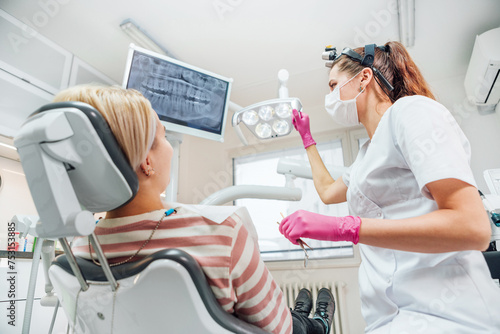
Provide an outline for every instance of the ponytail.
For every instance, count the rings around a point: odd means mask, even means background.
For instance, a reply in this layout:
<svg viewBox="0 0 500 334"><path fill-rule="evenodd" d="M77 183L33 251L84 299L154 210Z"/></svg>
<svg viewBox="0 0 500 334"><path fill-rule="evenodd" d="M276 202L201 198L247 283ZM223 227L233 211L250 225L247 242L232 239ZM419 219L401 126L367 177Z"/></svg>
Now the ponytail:
<svg viewBox="0 0 500 334"><path fill-rule="evenodd" d="M416 95L421 95L435 100L435 98L419 69L412 59L405 47L400 42L389 42L384 45L388 48L388 52L378 50L379 56L375 55L374 66L387 78L395 89L389 93L389 97L393 102L402 97Z"/></svg>
<svg viewBox="0 0 500 334"><path fill-rule="evenodd" d="M384 51L376 47L373 65L387 80L395 88L390 92L381 84L382 89L393 103L400 98L407 96L420 95L433 99L435 98L422 74L412 59L404 46L398 42L391 41L385 44L386 50ZM341 57L333 63L333 66L338 66L340 71L349 73L353 75L365 67L358 62L354 61L348 57ZM353 49L362 57L364 57L364 47Z"/></svg>

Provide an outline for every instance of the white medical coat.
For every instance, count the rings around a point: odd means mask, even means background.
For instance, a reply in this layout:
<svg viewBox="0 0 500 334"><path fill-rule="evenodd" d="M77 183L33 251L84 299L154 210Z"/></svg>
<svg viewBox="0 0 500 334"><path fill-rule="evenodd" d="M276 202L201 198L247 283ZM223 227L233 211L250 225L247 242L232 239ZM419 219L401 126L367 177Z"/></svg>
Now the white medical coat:
<svg viewBox="0 0 500 334"><path fill-rule="evenodd" d="M478 251L469 251L429 254L393 250L359 244L362 260L359 273L359 281L363 315L367 325L366 333L476 333L500 333L500 290L493 282L482 254ZM350 213L361 217L372 218L399 219L420 216L438 209L437 205L426 188L426 184L440 179L455 178L476 186L470 167L470 144L449 111L438 102L422 96L411 96L400 99L385 112L371 140L362 147L356 160L348 172L343 175L343 181L348 186L347 199Z"/></svg>

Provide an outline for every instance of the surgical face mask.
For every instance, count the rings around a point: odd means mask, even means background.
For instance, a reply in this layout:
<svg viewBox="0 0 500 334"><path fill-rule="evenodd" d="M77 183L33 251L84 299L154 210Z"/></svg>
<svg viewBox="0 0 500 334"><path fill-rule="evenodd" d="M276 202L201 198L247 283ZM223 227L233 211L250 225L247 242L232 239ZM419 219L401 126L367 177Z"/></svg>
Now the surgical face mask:
<svg viewBox="0 0 500 334"><path fill-rule="evenodd" d="M340 99L340 89L348 83L357 76L360 72L359 72L341 86L337 86L333 91L325 96L325 106L326 110L335 121L340 124L346 126L354 126L359 124L358 114L356 104L356 99L364 90L364 89L358 93L354 99L344 101Z"/></svg>

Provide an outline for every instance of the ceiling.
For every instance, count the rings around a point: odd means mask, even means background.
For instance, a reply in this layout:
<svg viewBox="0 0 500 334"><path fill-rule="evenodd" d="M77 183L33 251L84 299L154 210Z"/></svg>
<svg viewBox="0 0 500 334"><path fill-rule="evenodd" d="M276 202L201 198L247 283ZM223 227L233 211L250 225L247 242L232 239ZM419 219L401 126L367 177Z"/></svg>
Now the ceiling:
<svg viewBox="0 0 500 334"><path fill-rule="evenodd" d="M179 60L234 79L231 101L244 106L277 96L278 85L277 74L280 69L287 69L290 74L289 84L290 96L300 97L306 110L322 107L327 87L327 71L320 56L326 43L340 48L360 46L370 43L382 44L390 40L399 40L397 0L346 1L334 0L188 0L184 1L174 0L85 0L0 0L0 7L15 17L29 24L47 37L121 84L130 38L118 27L123 20L131 18ZM500 25L500 2L496 0L417 0L415 7L415 46L408 50L430 83L465 74L476 35Z"/></svg>

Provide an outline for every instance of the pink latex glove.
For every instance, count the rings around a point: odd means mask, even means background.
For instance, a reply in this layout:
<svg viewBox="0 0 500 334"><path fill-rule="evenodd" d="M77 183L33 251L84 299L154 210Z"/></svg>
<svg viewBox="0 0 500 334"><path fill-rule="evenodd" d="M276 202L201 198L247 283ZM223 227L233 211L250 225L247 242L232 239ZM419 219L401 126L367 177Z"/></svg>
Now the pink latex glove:
<svg viewBox="0 0 500 334"><path fill-rule="evenodd" d="M327 216L303 210L299 210L294 213L284 218L279 227L279 231L294 244L298 245L297 239L302 238L309 238L318 240L335 241L350 241L357 245L359 238L359 231L361 223L361 218L352 216L340 217Z"/></svg>
<svg viewBox="0 0 500 334"><path fill-rule="evenodd" d="M309 116L303 112L299 113L295 108L292 112L293 114L292 123L301 136L305 149L312 145L316 145L316 142L314 141L310 132Z"/></svg>

